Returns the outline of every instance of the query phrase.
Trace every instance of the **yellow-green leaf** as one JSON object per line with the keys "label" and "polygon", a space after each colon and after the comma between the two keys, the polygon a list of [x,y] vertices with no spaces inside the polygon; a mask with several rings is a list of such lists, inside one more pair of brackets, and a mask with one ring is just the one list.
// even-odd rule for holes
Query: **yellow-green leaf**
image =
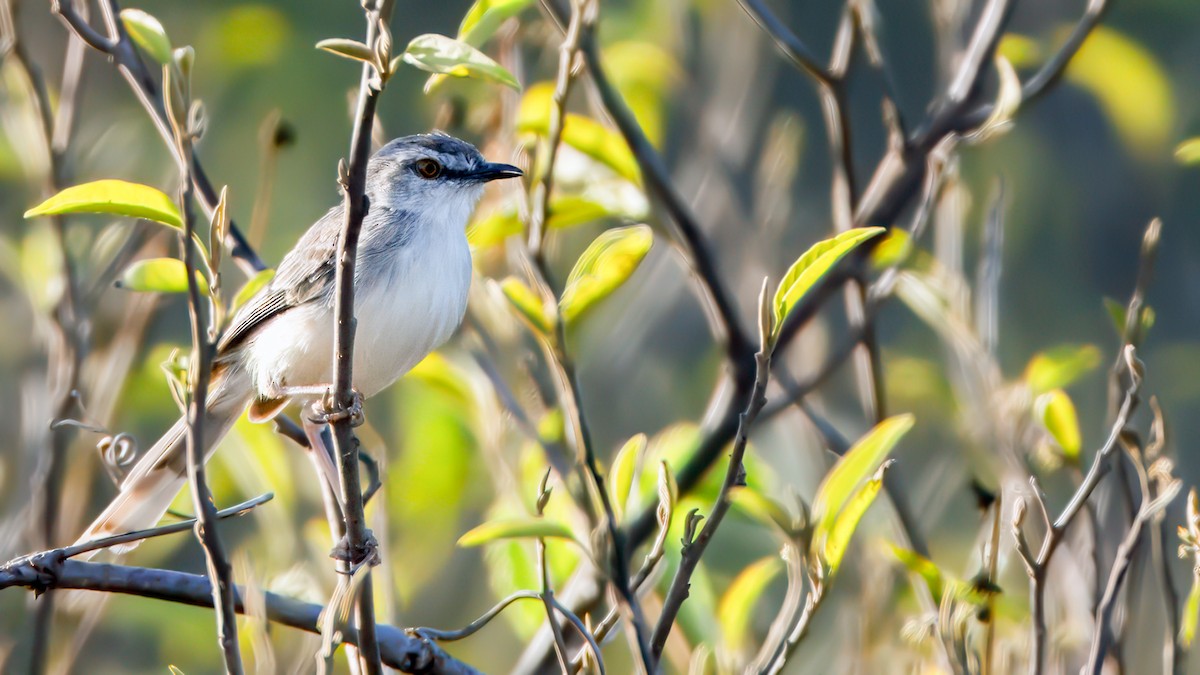
{"label": "yellow-green leaf", "polygon": [[1063,451],[1065,457],[1073,463],[1078,461],[1082,440],[1075,406],[1069,396],[1062,389],[1054,389],[1039,396],[1035,403],[1035,409],[1043,425]]}
{"label": "yellow-green leaf", "polygon": [[886,228],[878,227],[867,227],[848,230],[812,246],[790,267],[776,291],[773,304],[774,310],[774,330],[777,335],[789,313],[832,269],[841,259],[864,242],[884,232]]}
{"label": "yellow-green leaf", "polygon": [[[622,177],[636,184],[640,184],[641,178],[637,162],[624,139],[619,133],[590,118],[568,112],[563,119],[562,142],[605,165]],[[542,82],[528,88],[523,96],[518,113],[517,127],[518,131],[544,136],[548,133],[551,107],[553,103],[554,84],[547,82]]]}
{"label": "yellow-green leaf", "polygon": [[633,482],[635,473],[642,461],[648,442],[647,436],[643,433],[639,433],[628,439],[618,452],[612,463],[609,480],[614,509],[618,517],[622,516],[627,505]]}
{"label": "yellow-green leaf", "polygon": [[871,265],[877,270],[881,270],[901,264],[907,259],[913,247],[911,235],[905,230],[900,228],[891,228],[870,253]]}
{"label": "yellow-green leaf", "polygon": [[896,444],[913,426],[914,418],[910,413],[891,417],[879,423],[842,456],[821,482],[813,502],[812,517],[817,528],[829,531],[847,503],[882,465],[888,454]]}
{"label": "yellow-green leaf", "polygon": [[1198,620],[1200,620],[1200,583],[1194,581],[1187,599],[1182,618],[1182,624],[1180,629],[1181,641],[1185,647],[1190,647],[1194,641]]}
{"label": "yellow-green leaf", "polygon": [[935,604],[940,605],[946,584],[945,576],[935,563],[915,552],[910,550],[891,545],[892,552],[901,563],[911,572],[921,577],[929,588]]}
{"label": "yellow-green leaf", "polygon": [[182,228],[182,219],[176,205],[166,194],[150,186],[113,179],[104,179],[67,188],[33,208],[25,212],[25,218],[46,215],[54,215],[70,213],[106,213],[150,220],[178,228]]}
{"label": "yellow-green leaf", "polygon": [[518,279],[510,276],[500,283],[501,291],[528,325],[543,336],[549,335],[554,331],[555,320],[547,311],[542,301],[525,283]]}
{"label": "yellow-green leaf", "polygon": [[139,9],[128,8],[120,11],[120,17],[126,31],[134,42],[160,65],[165,65],[171,63],[172,57],[172,46],[163,26],[155,17]]}
{"label": "yellow-green leaf", "polygon": [[661,44],[642,40],[627,40],[607,44],[603,49],[601,59],[613,85],[621,94],[648,138],[657,148],[661,143],[665,121],[665,103],[675,85],[682,80],[682,70],[670,51]]}
{"label": "yellow-green leaf", "polygon": [[[566,229],[605,218],[632,218],[633,215],[617,211],[610,206],[585,196],[569,195],[554,195],[549,201],[546,228],[550,230]],[[524,227],[516,208],[507,208],[494,211],[472,222],[467,231],[468,241],[473,248],[480,249],[500,244],[509,237],[524,232]]]}
{"label": "yellow-green leaf", "polygon": [[[145,292],[184,293],[188,291],[186,268],[183,261],[175,258],[153,258],[134,262],[127,268],[116,282],[117,287],[128,290]],[[196,277],[201,293],[207,294],[209,289],[203,277],[197,270]]]}
{"label": "yellow-green leaf", "polygon": [[499,209],[477,218],[468,226],[467,237],[469,245],[474,249],[482,249],[501,244],[509,237],[523,232],[524,228],[516,209]]}
{"label": "yellow-green leaf", "polygon": [[1021,34],[1009,33],[1003,36],[997,48],[997,55],[1007,59],[1015,68],[1025,68],[1035,66],[1043,58],[1042,50],[1037,41],[1030,37]]}
{"label": "yellow-green leaf", "polygon": [[415,38],[409,43],[403,56],[404,62],[429,72],[457,77],[470,77],[498,83],[519,90],[520,86],[515,77],[502,66],[469,44],[439,34],[424,34]]}
{"label": "yellow-green leaf", "polygon": [[[1112,320],[1116,334],[1120,338],[1124,338],[1127,312],[1126,305],[1106,296],[1103,300],[1106,309]],[[1150,305],[1143,305],[1141,311],[1140,332],[1143,339],[1156,322],[1156,313]]]}
{"label": "yellow-green leaf", "polygon": [[475,547],[504,539],[533,538],[557,538],[575,540],[571,530],[565,524],[543,518],[513,518],[493,521],[479,525],[461,536],[458,541],[458,545],[464,547]]}
{"label": "yellow-green leaf", "polygon": [[1174,156],[1177,162],[1183,165],[1188,166],[1200,164],[1200,137],[1196,137],[1184,141],[1177,146],[1174,153]]}
{"label": "yellow-green leaf", "polygon": [[274,278],[275,270],[269,268],[260,271],[248,280],[235,295],[231,309],[232,313],[242,306],[270,282]]}
{"label": "yellow-green leaf", "polygon": [[644,224],[607,230],[594,240],[582,254],[569,275],[559,303],[561,315],[565,321],[571,322],[579,317],[618,288],[630,277],[652,246],[653,238],[650,228]]}
{"label": "yellow-green leaf", "polygon": [[836,517],[828,529],[818,527],[814,534],[814,543],[817,554],[827,578],[832,578],[838,569],[860,520],[876,497],[882,486],[884,472],[891,463],[890,459],[882,464],[870,480],[855,492]]}
{"label": "yellow-green leaf", "polygon": [[1164,69],[1150,51],[1117,30],[1101,25],[1094,29],[1070,63],[1066,72],[1066,78],[1089,91],[1097,100],[1130,150],[1147,157],[1160,153],[1167,141],[1174,125],[1175,105],[1169,80]]}
{"label": "yellow-green leaf", "polygon": [[737,509],[764,525],[777,527],[782,534],[790,536],[795,534],[797,528],[793,518],[782,505],[753,488],[745,485],[734,489],[731,493],[731,504]]}
{"label": "yellow-green leaf", "polygon": [[1051,390],[1066,387],[1083,375],[1097,367],[1101,360],[1100,350],[1094,345],[1086,344],[1078,345],[1064,344],[1039,353],[1030,361],[1025,370],[1024,378],[1032,393],[1036,396]]}
{"label": "yellow-green leaf", "polygon": [[315,46],[319,49],[349,59],[371,64],[375,64],[375,54],[368,45],[352,39],[332,38],[319,41]]}
{"label": "yellow-green leaf", "polygon": [[475,47],[481,47],[506,20],[515,16],[534,4],[534,0],[476,0],[463,18],[458,31],[458,40]]}
{"label": "yellow-green leaf", "polygon": [[721,633],[725,647],[741,661],[746,657],[749,650],[754,644],[751,633],[753,610],[764,593],[783,568],[781,559],[775,554],[763,558],[744,568],[731,583],[719,601],[717,612],[721,628]]}

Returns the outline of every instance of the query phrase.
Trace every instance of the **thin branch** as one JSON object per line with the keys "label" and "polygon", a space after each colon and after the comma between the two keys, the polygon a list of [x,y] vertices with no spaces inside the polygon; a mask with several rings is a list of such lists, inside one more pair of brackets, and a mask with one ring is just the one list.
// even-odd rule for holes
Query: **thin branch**
{"label": "thin branch", "polygon": [[[605,111],[612,119],[633,153],[649,192],[662,205],[676,229],[677,243],[683,250],[710,305],[714,310],[723,336],[726,356],[735,373],[735,378],[749,384],[753,377],[752,355],[754,350],[749,334],[743,326],[731,294],[718,272],[712,245],[702,231],[696,218],[674,185],[664,161],[650,142],[621,94],[609,80],[602,62],[594,31],[585,29],[580,36],[580,51]],[[543,3],[558,26],[566,26],[567,15],[559,2],[549,0]]]}
{"label": "thin branch", "polygon": [[425,627],[410,629],[413,633],[428,639],[445,642],[462,640],[473,635],[486,626],[508,606],[521,599],[541,600],[541,596],[538,592],[529,590],[521,590],[512,593],[495,604],[492,608],[463,628],[454,630],[442,630]]}
{"label": "thin branch", "polygon": [[[244,671],[239,646],[231,566],[217,530],[217,510],[207,484],[205,467],[206,457],[205,433],[206,408],[215,346],[210,336],[213,317],[205,315],[206,299],[202,298],[197,277],[199,273],[193,241],[196,236],[195,221],[192,209],[194,186],[189,173],[192,140],[195,130],[175,124],[177,142],[184,158],[180,202],[183,224],[180,243],[182,248],[187,284],[192,347],[191,369],[191,397],[187,412],[186,450],[188,479],[196,518],[195,533],[204,550],[208,572],[212,585],[218,642],[222,650],[226,672],[237,675]],[[186,79],[182,84],[184,92],[191,88]],[[189,97],[185,93],[183,99],[187,104]],[[183,111],[174,111],[178,115],[183,116]]]}
{"label": "thin branch", "polygon": [[738,0],[739,4],[754,21],[767,33],[781,53],[795,65],[806,72],[819,82],[829,83],[834,77],[822,67],[813,53],[769,8],[762,0]]}
{"label": "thin branch", "polygon": [[[356,393],[353,389],[353,356],[356,320],[354,314],[356,252],[362,223],[369,206],[365,195],[366,173],[370,153],[371,133],[379,94],[386,83],[386,74],[377,72],[373,65],[364,63],[360,79],[357,107],[348,163],[339,166],[339,178],[344,194],[345,217],[337,251],[333,369],[334,378],[333,407],[345,412],[355,404]],[[341,500],[346,529],[346,560],[341,562],[341,571],[345,573],[362,564],[378,564],[376,545],[366,526],[359,468],[359,447],[352,428],[352,415],[344,414],[332,421],[333,447],[340,478]],[[383,673],[376,636],[372,577],[368,571],[362,581],[356,603],[356,620],[360,632],[359,657],[362,667],[368,675]],[[364,3],[367,26],[366,43],[374,52],[378,52],[381,40],[391,43],[387,25],[391,14],[392,0]],[[380,63],[387,64],[391,55],[385,54]],[[350,577],[344,576],[339,583],[346,583]]]}
{"label": "thin branch", "polygon": [[[185,161],[174,141],[161,91],[152,74],[137,53],[136,47],[124,30],[119,18],[120,8],[116,0],[98,0],[109,33],[105,37],[81,15],[75,4],[78,0],[52,0],[51,7],[68,29],[92,48],[108,57],[126,80],[180,166]],[[249,277],[267,267],[244,238],[239,228],[231,220],[228,235],[231,255]],[[206,215],[211,217],[217,206],[219,197],[194,152],[189,160],[191,178],[198,194],[199,201]]]}
{"label": "thin branch", "polygon": [[745,472],[743,462],[750,429],[766,402],[765,393],[770,374],[771,350],[767,283],[765,279],[759,295],[760,327],[760,348],[755,357],[756,368],[754,385],[744,411],[739,418],[738,428],[724,480],[710,513],[702,529],[694,539],[685,533],[681,558],[678,568],[664,599],[662,611],[651,638],[651,647],[655,663],[659,662],[669,634],[677,615],[689,593],[691,577],[731,505],[731,492],[734,487],[745,484]]}
{"label": "thin branch", "polygon": [[[30,560],[25,558],[0,566],[0,588],[25,587],[38,592],[48,589],[76,589],[132,595],[199,607],[212,607],[213,599],[210,581],[205,576],[166,570],[67,560],[58,561]],[[387,666],[409,673],[452,675],[479,675],[479,671],[447,655],[430,641],[411,636],[402,629],[387,625],[379,625],[378,632],[381,655]],[[319,634],[322,606],[266,591],[265,595],[266,615],[270,621],[315,634]],[[359,633],[354,626],[342,628],[344,642],[355,645],[359,643]],[[235,587],[235,608],[238,613],[245,613],[243,589]]]}
{"label": "thin branch", "polygon": [[[68,546],[21,556],[2,565],[8,567],[28,563],[43,567],[47,560],[64,560],[93,551],[192,530],[197,522],[196,517],[147,529],[113,535]],[[217,519],[224,519],[243,515],[274,498],[274,493],[266,493],[257,497],[216,512]]]}
{"label": "thin branch", "polygon": [[1147,525],[1153,527],[1152,519],[1178,495],[1183,483],[1174,478],[1153,499],[1143,474],[1143,502],[1129,530],[1118,549],[1097,614],[1097,627],[1094,633],[1088,665],[1083,672],[1100,675],[1103,669],[1105,657],[1115,641],[1112,623],[1117,604],[1116,599],[1142,541]]}
{"label": "thin branch", "polygon": [[[1136,402],[1141,382],[1140,374],[1134,372],[1136,360],[1134,347],[1127,344],[1122,354],[1131,368],[1129,382],[1122,404],[1105,442],[1095,454],[1090,469],[1059,517],[1050,524],[1036,558],[1030,561],[1028,551],[1023,556],[1031,578],[1031,593],[1033,645],[1030,661],[1030,672],[1034,675],[1040,675],[1045,667],[1047,630],[1045,620],[1045,602],[1046,582],[1051,558],[1064,539],[1067,529],[1086,503],[1110,467],[1108,460],[1116,446]],[[1034,498],[1040,508],[1046,509],[1039,492],[1034,490]],[[1015,531],[1020,532],[1020,521],[1014,527]]]}
{"label": "thin branch", "polygon": [[[635,592],[629,586],[628,562],[629,554],[617,524],[616,516],[597,461],[586,417],[582,405],[582,393],[572,358],[567,349],[565,320],[560,317],[555,323],[554,335],[539,339],[555,377],[560,407],[573,429],[577,459],[584,483],[602,508],[602,515],[595,514],[593,509],[586,509],[594,527],[603,527],[611,543],[610,569],[605,570],[629,618],[642,668],[649,674],[653,673],[653,661],[649,646],[649,631]],[[585,39],[590,39],[596,21],[598,8],[595,0],[572,0],[566,31],[560,50],[558,76],[551,113],[549,132],[544,152],[539,154],[536,184],[531,188],[528,249],[532,261],[530,275],[532,283],[546,302],[557,305],[557,297],[550,284],[550,268],[542,252],[550,193],[553,188],[553,175],[567,99],[574,78],[573,69]],[[556,636],[555,646],[565,671],[565,655]],[[557,630],[557,624],[551,620],[551,630]]]}

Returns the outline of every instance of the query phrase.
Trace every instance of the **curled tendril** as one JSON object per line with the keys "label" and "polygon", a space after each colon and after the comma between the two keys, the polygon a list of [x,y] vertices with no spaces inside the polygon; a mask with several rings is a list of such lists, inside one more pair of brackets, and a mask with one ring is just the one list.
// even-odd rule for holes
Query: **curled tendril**
{"label": "curled tendril", "polygon": [[96,445],[96,449],[100,453],[103,463],[111,478],[119,485],[126,473],[125,468],[134,462],[138,453],[138,447],[136,439],[130,433],[122,432],[117,434],[105,436]]}

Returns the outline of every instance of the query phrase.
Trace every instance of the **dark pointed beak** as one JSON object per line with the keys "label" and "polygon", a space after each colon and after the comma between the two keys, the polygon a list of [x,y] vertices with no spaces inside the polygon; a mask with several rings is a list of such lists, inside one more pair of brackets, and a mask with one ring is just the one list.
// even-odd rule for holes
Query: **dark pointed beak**
{"label": "dark pointed beak", "polygon": [[487,182],[499,179],[515,178],[525,174],[520,168],[508,164],[487,162],[482,164],[478,168],[471,172],[471,177],[481,182]]}

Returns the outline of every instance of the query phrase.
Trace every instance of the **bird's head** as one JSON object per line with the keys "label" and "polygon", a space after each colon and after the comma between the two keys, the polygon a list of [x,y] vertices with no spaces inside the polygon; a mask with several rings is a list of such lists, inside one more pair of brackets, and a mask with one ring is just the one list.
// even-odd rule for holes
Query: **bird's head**
{"label": "bird's head", "polygon": [[464,206],[468,214],[478,201],[485,183],[499,179],[523,176],[521,169],[507,164],[488,162],[472,144],[443,133],[433,133],[403,137],[392,140],[375,153],[368,164],[367,177],[367,192],[374,203],[386,203],[390,207],[420,212]]}

